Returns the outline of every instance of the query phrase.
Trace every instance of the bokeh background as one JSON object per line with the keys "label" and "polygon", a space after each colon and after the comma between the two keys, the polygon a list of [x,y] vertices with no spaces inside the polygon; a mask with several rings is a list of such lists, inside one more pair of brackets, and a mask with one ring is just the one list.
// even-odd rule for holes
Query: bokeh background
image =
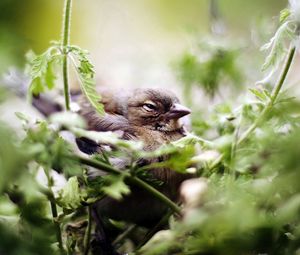
{"label": "bokeh background", "polygon": [[[245,88],[252,87],[265,76],[260,70],[267,52],[260,52],[260,47],[270,39],[277,27],[279,12],[288,4],[288,0],[255,0],[249,1],[237,0],[115,0],[74,0],[71,27],[71,43],[88,50],[96,72],[97,86],[120,88],[137,87],[160,87],[170,89],[176,92],[182,100],[196,111],[207,112],[216,103],[227,101],[239,104],[238,97],[245,95]],[[63,0],[0,0],[0,76],[6,75],[13,66],[22,70],[25,66],[25,53],[31,50],[38,54],[42,53],[53,40],[60,40],[63,5]],[[13,111],[10,106],[1,110],[1,115],[5,114],[14,119],[14,112],[24,108],[15,102]],[[296,80],[288,84],[295,84],[299,80],[292,70],[289,78]],[[193,66],[195,59],[203,64],[199,67]],[[73,88],[78,85],[74,77],[72,81]]]}
{"label": "bokeh background", "polygon": [[[246,50],[249,45],[254,44],[259,55],[260,38],[254,35],[259,27],[264,35],[260,34],[265,40],[274,30],[270,25],[279,13],[287,4],[287,0],[254,0],[250,1],[238,0],[223,0],[217,1],[217,14],[211,8],[211,0],[122,0],[74,0],[73,5],[73,12],[71,32],[71,42],[80,46],[90,51],[92,60],[96,68],[97,77],[103,84],[117,87],[130,86],[161,86],[168,87],[177,82],[170,66],[183,52],[193,47],[196,42],[213,35],[211,30],[222,30],[218,39],[226,39]],[[61,28],[63,1],[59,0],[0,0],[0,73],[5,72],[9,66],[16,66],[22,67],[24,63],[24,55],[29,49],[33,49],[36,53],[40,53],[49,46],[50,40],[59,40]],[[212,29],[216,22],[220,23],[221,28]]]}

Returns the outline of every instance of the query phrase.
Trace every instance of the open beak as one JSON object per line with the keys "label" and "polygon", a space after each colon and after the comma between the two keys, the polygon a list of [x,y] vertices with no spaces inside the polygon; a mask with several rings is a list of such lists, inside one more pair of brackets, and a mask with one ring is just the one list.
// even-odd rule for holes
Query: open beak
{"label": "open beak", "polygon": [[169,120],[174,119],[178,119],[191,113],[191,110],[188,108],[180,104],[177,104],[177,103],[173,105],[169,111],[169,112],[166,113],[166,119]]}

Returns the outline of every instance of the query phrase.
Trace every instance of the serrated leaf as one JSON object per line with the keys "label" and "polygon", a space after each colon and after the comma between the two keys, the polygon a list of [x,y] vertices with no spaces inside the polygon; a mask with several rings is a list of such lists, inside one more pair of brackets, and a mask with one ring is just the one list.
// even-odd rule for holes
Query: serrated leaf
{"label": "serrated leaf", "polygon": [[270,99],[272,99],[272,95],[271,94],[268,90],[264,89],[263,92],[266,96],[267,97]]}
{"label": "serrated leaf", "polygon": [[29,123],[29,117],[24,114],[25,113],[19,112],[15,112],[15,114],[17,117],[19,119],[25,122],[25,123]]}
{"label": "serrated leaf", "polygon": [[55,83],[56,77],[53,71],[53,61],[50,61],[48,64],[46,72],[44,78],[45,76],[45,83],[48,89],[50,90],[54,88],[55,87]]}
{"label": "serrated leaf", "polygon": [[109,175],[104,177],[104,182],[108,183],[108,185],[103,187],[102,186],[102,191],[107,195],[117,200],[119,200],[123,197],[122,196],[130,193],[130,189],[129,188],[124,182],[124,176],[122,175]]}
{"label": "serrated leaf", "polygon": [[28,72],[32,80],[30,86],[30,92],[35,95],[43,92],[47,89],[52,89],[55,87],[55,83],[56,77],[53,71],[54,64],[60,60],[61,55],[58,51],[56,47],[49,47],[45,52],[40,55],[36,55],[31,51],[27,53],[26,57],[29,64]]}
{"label": "serrated leaf", "polygon": [[259,89],[251,89],[250,87],[249,91],[259,99],[260,101],[265,102],[267,98],[266,97],[266,96],[263,92],[258,90]]}
{"label": "serrated leaf", "polygon": [[270,48],[270,52],[266,58],[264,63],[262,67],[262,71],[264,71],[270,68],[275,69],[276,69],[279,63],[283,59],[285,51],[287,50],[285,44],[284,44],[286,39],[290,39],[291,40],[295,38],[295,32],[291,27],[291,22],[287,21],[282,24],[278,29],[275,34],[270,40],[270,41],[261,47],[261,50],[269,50]]}
{"label": "serrated leaf", "polygon": [[288,98],[284,98],[277,100],[277,103],[282,103],[291,102],[295,100],[297,98],[295,97],[286,97]]}
{"label": "serrated leaf", "polygon": [[100,115],[103,115],[104,113],[104,109],[102,104],[100,103],[101,99],[100,95],[97,92],[95,88],[95,82],[93,78],[88,77],[85,75],[79,72],[80,77],[81,81],[81,88],[90,103]]}
{"label": "serrated leaf", "polygon": [[41,78],[40,77],[36,77],[36,78],[32,80],[30,85],[29,92],[34,95],[38,95],[40,93],[44,92],[45,89],[41,81]]}
{"label": "serrated leaf", "polygon": [[67,183],[62,190],[59,191],[59,195],[57,199],[57,204],[63,208],[69,210],[74,210],[80,207],[81,207],[81,201],[83,201],[84,194],[85,195],[86,195],[80,188],[78,180],[76,176],[74,176],[69,179]]}
{"label": "serrated leaf", "polygon": [[94,71],[94,67],[90,61],[87,56],[88,52],[84,50],[77,46],[69,46],[69,51],[74,54],[77,59],[79,63],[79,65],[75,65],[77,71],[80,79],[80,83],[81,89],[87,98],[90,103],[100,115],[104,115],[104,110],[103,105],[99,102],[101,101],[101,97],[96,90],[95,86]]}
{"label": "serrated leaf", "polygon": [[189,145],[193,145],[198,143],[204,145],[204,144],[208,145],[212,145],[212,143],[211,142],[193,134],[190,133],[185,136],[181,138],[180,139],[173,142],[171,144],[178,148],[183,148]]}
{"label": "serrated leaf", "polygon": [[280,15],[279,19],[280,23],[284,23],[288,18],[290,15],[291,14],[289,9],[287,8],[284,9],[280,11]]}

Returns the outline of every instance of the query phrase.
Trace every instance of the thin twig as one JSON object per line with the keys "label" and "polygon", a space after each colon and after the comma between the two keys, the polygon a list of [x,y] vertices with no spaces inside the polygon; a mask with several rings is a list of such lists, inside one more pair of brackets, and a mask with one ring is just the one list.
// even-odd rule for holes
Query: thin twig
{"label": "thin twig", "polygon": [[48,181],[48,189],[46,195],[47,193],[47,197],[50,203],[51,208],[52,218],[55,229],[57,242],[58,242],[58,246],[62,255],[66,253],[65,252],[63,246],[62,236],[59,222],[57,220],[58,215],[55,198],[52,189],[52,178],[49,173],[49,170],[45,169],[44,169],[44,171]]}
{"label": "thin twig", "polygon": [[[241,136],[237,142],[236,145],[237,146],[243,143],[249,136],[261,123],[265,118],[267,114],[271,111],[272,107],[275,103],[283,84],[285,80],[292,63],[293,57],[294,57],[296,48],[293,46],[291,46],[286,59],[284,67],[274,88],[272,92],[270,101],[266,105],[260,114],[255,121]],[[211,164],[210,169],[214,169],[221,161],[223,158],[223,154],[222,154]]]}
{"label": "thin twig", "polygon": [[136,230],[137,226],[138,225],[132,224],[128,227],[128,228],[115,239],[112,243],[112,244],[116,250],[119,247],[129,235],[135,230]]}
{"label": "thin twig", "polygon": [[64,86],[65,106],[67,111],[70,110],[70,100],[69,89],[68,68],[68,55],[67,46],[69,45],[70,35],[70,28],[72,0],[65,0],[65,4],[64,13],[62,38],[63,46],[63,80]]}
{"label": "thin twig", "polygon": [[138,250],[150,240],[158,230],[160,230],[162,226],[166,224],[168,221],[168,220],[172,214],[172,211],[169,210],[153,228],[148,231],[142,240],[138,245],[136,248],[136,250]]}
{"label": "thin twig", "polygon": [[256,120],[241,136],[237,143],[237,145],[239,145],[248,138],[248,137],[260,124],[264,119],[266,116],[270,111],[276,100],[284,82],[291,65],[295,52],[295,47],[291,47],[288,54],[284,67],[278,80],[272,92],[270,101],[268,103],[263,110]]}
{"label": "thin twig", "polygon": [[134,184],[146,190],[169,207],[172,211],[178,214],[181,214],[181,210],[179,206],[163,194],[147,183],[135,176],[130,175],[128,172],[125,172],[115,168],[103,162],[98,161],[78,156],[74,156],[73,159],[78,161],[83,164],[91,166],[100,170],[102,170],[106,172],[116,174],[120,174],[124,175],[125,179],[129,180],[130,181]]}
{"label": "thin twig", "polygon": [[90,247],[91,230],[92,223],[91,206],[90,204],[88,207],[88,224],[85,232],[84,241],[84,255],[88,255]]}

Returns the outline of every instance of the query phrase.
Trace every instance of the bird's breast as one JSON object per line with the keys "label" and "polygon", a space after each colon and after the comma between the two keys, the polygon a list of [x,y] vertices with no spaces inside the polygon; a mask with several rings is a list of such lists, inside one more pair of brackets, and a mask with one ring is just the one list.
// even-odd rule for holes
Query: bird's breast
{"label": "bird's breast", "polygon": [[136,127],[134,130],[134,135],[136,139],[143,142],[145,151],[153,151],[157,149],[161,146],[177,140],[183,137],[184,133],[180,130],[178,130],[170,132],[164,132],[150,129],[141,127]]}

